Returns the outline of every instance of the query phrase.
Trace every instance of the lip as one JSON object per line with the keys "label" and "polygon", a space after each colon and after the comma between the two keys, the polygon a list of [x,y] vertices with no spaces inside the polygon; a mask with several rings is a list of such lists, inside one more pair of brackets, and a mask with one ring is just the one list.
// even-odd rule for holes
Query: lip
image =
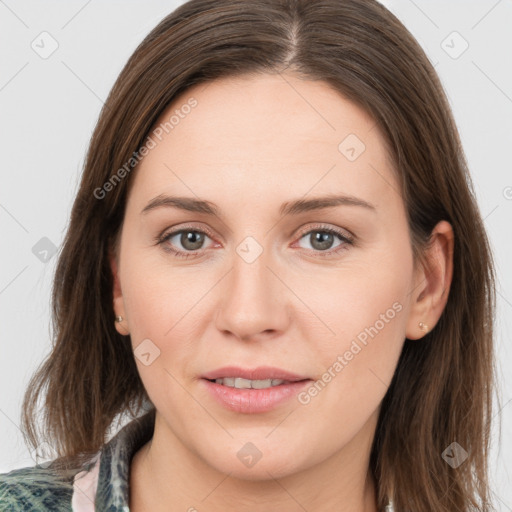
{"label": "lip", "polygon": [[[282,405],[298,394],[312,379],[277,368],[271,367],[260,367],[253,369],[245,369],[238,367],[224,367],[204,374],[200,380],[212,397],[221,405],[229,410],[240,413],[251,414],[268,412]],[[289,382],[265,389],[239,389],[211,382],[211,380],[224,377],[238,377],[253,380],[280,379]]]}
{"label": "lip", "polygon": [[252,369],[246,369],[234,366],[227,366],[206,373],[201,376],[204,379],[213,380],[218,378],[231,377],[237,377],[252,380],[280,379],[292,382],[295,382],[309,379],[309,377],[296,374],[290,372],[276,367],[262,366]]}

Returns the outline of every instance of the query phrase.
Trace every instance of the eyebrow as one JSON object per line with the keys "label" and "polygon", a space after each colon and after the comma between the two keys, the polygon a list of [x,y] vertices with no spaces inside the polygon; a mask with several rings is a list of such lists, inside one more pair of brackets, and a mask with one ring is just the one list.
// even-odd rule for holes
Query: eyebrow
{"label": "eyebrow", "polygon": [[[348,195],[330,195],[308,199],[300,199],[289,202],[282,203],[279,211],[280,215],[294,215],[309,211],[313,211],[345,205],[346,206],[357,206],[365,208],[371,211],[376,211],[375,205],[356,197]],[[221,217],[219,208],[213,202],[187,197],[182,197],[170,196],[161,194],[150,201],[140,213],[145,214],[151,211],[162,207],[179,209],[192,212]]]}

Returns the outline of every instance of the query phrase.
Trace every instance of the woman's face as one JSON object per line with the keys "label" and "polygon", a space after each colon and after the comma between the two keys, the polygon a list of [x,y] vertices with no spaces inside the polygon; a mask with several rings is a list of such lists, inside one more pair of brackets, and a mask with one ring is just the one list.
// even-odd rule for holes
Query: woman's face
{"label": "woman's face", "polygon": [[[114,305],[124,319],[117,329],[130,334],[140,375],[157,412],[155,438],[181,447],[198,460],[219,471],[250,479],[285,476],[337,457],[357,461],[363,448],[365,456],[373,438],[379,407],[392,378],[406,335],[413,338],[418,320],[412,316],[417,286],[404,204],[378,128],[364,112],[321,81],[305,81],[289,74],[220,80],[190,88],[177,99],[159,120],[168,125],[153,130],[151,148],[135,172],[122,228]],[[211,383],[207,378],[227,378]]]}

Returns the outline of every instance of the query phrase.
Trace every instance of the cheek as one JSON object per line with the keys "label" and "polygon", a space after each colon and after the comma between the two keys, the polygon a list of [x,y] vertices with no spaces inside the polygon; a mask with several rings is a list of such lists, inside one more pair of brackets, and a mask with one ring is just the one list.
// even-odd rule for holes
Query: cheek
{"label": "cheek", "polygon": [[135,249],[125,251],[122,270],[123,296],[126,314],[129,323],[130,335],[138,370],[145,387],[155,404],[158,396],[171,395],[176,383],[172,378],[177,368],[181,370],[187,367],[189,354],[194,353],[193,349],[195,336],[191,331],[190,317],[198,314],[195,308],[205,291],[200,279],[187,272],[173,270],[162,258],[148,257],[147,252]]}
{"label": "cheek", "polygon": [[176,333],[180,331],[186,323],[186,317],[188,312],[192,313],[194,307],[205,293],[205,283],[191,269],[179,268],[173,268],[171,263],[166,264],[165,257],[152,250],[150,255],[135,250],[124,260],[124,273],[122,277],[124,302],[129,322],[132,339],[135,345],[140,339],[147,337],[162,341],[170,337],[176,337]]}
{"label": "cheek", "polygon": [[[330,331],[330,337],[334,342],[326,345],[327,349],[331,347],[339,350],[348,349],[351,341],[356,338],[362,343],[373,338],[395,339],[405,332],[406,316],[405,312],[411,283],[412,263],[406,258],[396,259],[395,255],[382,256],[382,252],[378,264],[367,262],[362,258],[356,263],[317,274],[314,281],[308,280],[300,293],[307,298],[307,302],[313,313],[319,318]],[[298,282],[294,289],[301,289]]]}
{"label": "cheek", "polygon": [[324,373],[318,377],[321,382],[319,390],[323,390],[323,384],[329,385],[330,391],[324,395],[326,400],[333,403],[342,403],[349,408],[343,410],[361,411],[361,419],[367,415],[361,410],[365,409],[369,413],[378,405],[391,381],[403,344],[405,336],[404,318],[406,313],[403,305],[399,300],[390,301],[390,297],[374,294],[363,304],[359,301],[346,302],[346,309],[338,312],[337,318],[333,316],[332,324],[336,333],[336,340],[328,345],[324,345],[321,356]]}
{"label": "cheek", "polygon": [[[190,398],[182,387],[184,381],[183,376],[189,367],[191,358],[198,351],[194,349],[194,340],[198,338],[191,330],[192,324],[188,318],[198,314],[198,310],[194,309],[204,291],[201,287],[193,285],[199,280],[170,270],[166,265],[156,265],[134,255],[126,260],[126,285],[123,289],[126,310],[129,320],[131,341],[139,374],[149,397],[158,410],[187,410],[190,405]],[[175,422],[181,423],[183,419],[179,418]]]}
{"label": "cheek", "polygon": [[412,258],[404,251],[400,256],[389,251],[380,258],[378,266],[364,261],[343,271],[335,273],[335,277],[319,283],[324,299],[317,295],[316,303],[322,308],[319,315],[334,332],[329,343],[325,342],[320,345],[318,354],[325,372],[318,377],[317,384],[303,395],[302,404],[310,403],[315,409],[332,411],[334,425],[347,424],[347,411],[351,411],[351,421],[359,426],[378,406],[389,386],[404,343],[409,305],[410,280],[412,273]]}

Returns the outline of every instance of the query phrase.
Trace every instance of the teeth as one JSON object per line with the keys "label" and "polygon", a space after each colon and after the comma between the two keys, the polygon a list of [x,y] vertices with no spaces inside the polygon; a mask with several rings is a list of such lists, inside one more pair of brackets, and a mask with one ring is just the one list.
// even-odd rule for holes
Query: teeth
{"label": "teeth", "polygon": [[256,380],[252,380],[241,378],[237,378],[228,377],[224,378],[220,378],[215,380],[216,383],[222,385],[239,389],[264,389],[280,385],[284,383],[288,383],[288,381],[277,379]]}

